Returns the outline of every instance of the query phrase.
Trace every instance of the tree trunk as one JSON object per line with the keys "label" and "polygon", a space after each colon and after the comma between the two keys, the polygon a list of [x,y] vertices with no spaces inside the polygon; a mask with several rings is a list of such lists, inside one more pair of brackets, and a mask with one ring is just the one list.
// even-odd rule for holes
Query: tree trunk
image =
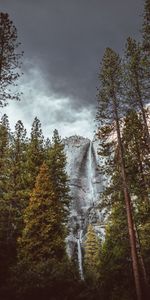
{"label": "tree trunk", "polygon": [[136,291],[137,297],[138,300],[144,300],[142,297],[142,292],[140,274],[138,259],[138,256],[136,246],[136,237],[134,229],[134,223],[132,214],[131,201],[127,182],[127,178],[125,168],[124,154],[123,147],[121,139],[120,128],[118,113],[116,99],[114,95],[113,98],[113,106],[115,119],[117,136],[119,153],[120,159],[121,171],[123,187],[125,201],[127,216],[128,229],[131,252],[132,263],[134,278]]}
{"label": "tree trunk", "polygon": [[143,291],[144,300],[149,300],[149,293],[150,289],[148,281],[147,276],[145,265],[142,254],[141,253],[141,247],[140,240],[137,228],[136,229],[136,224],[135,226],[135,231],[136,235],[137,247],[138,254],[140,267],[142,275]]}

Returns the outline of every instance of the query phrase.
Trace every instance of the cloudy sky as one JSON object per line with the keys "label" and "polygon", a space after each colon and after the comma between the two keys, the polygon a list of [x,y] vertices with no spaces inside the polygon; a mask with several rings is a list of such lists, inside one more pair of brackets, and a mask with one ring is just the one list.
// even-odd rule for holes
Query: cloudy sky
{"label": "cloudy sky", "polygon": [[21,119],[29,132],[35,115],[41,120],[44,136],[51,136],[54,129],[58,129],[62,137],[77,134],[92,138],[95,124],[94,122],[96,107],[96,88],[98,85],[97,76],[98,78],[99,65],[106,47],[111,47],[118,52],[122,53],[126,39],[129,35],[138,39],[141,37],[139,33],[142,20],[143,0],[0,0],[0,11],[9,13],[10,17],[17,29],[18,33],[18,41],[22,42],[22,47],[24,51],[23,64],[22,69],[24,73],[19,83],[19,87],[23,93],[22,99],[20,103],[13,102],[5,109],[1,109],[0,114],[7,113],[12,127],[18,119]]}

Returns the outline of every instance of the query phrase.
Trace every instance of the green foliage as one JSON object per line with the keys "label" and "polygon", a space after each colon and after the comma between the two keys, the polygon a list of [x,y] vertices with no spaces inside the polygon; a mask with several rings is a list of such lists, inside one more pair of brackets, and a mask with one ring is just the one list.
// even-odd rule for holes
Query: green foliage
{"label": "green foliage", "polygon": [[49,174],[49,170],[46,164],[44,162],[40,169],[39,175],[37,177],[35,187],[32,193],[30,198],[29,205],[26,209],[24,213],[24,220],[25,226],[22,233],[22,237],[19,238],[19,259],[26,259],[33,265],[37,265],[43,261],[43,262],[50,258],[56,258],[60,261],[65,255],[65,243],[64,239],[65,235],[65,228],[61,221],[59,214],[59,205],[57,197],[53,188]]}
{"label": "green foliage", "polygon": [[9,198],[8,197],[9,183],[10,171],[11,167],[10,158],[10,131],[8,118],[5,114],[1,119],[0,128],[0,287],[3,286],[3,281],[4,283],[8,275],[8,269],[13,259],[14,249],[12,241],[12,233],[13,229],[11,219],[12,221],[12,211],[13,211],[11,203]]}
{"label": "green foliage", "polygon": [[121,92],[121,88],[122,86],[121,81],[122,77],[121,62],[119,55],[116,53],[110,48],[106,48],[102,61],[100,68],[99,78],[100,82],[100,84],[97,97],[98,99],[98,103],[97,120],[100,122],[101,128],[104,123],[105,126],[109,125],[110,126],[111,125],[113,130],[114,112],[113,114],[114,109],[113,104],[114,95],[116,95],[117,93],[118,99],[116,99],[117,103],[116,103],[118,107],[119,105],[119,95]]}
{"label": "green foliage", "polygon": [[85,272],[86,278],[92,280],[90,279],[96,280],[96,278],[98,275],[99,262],[100,248],[100,241],[97,236],[92,225],[91,224],[88,226],[87,233],[84,247],[85,251],[84,258]]}
{"label": "green foliage", "polygon": [[[17,122],[14,133],[10,132],[8,117],[4,114],[0,123],[0,298],[6,300],[28,300],[32,299],[74,300],[78,299],[85,300],[131,300],[135,299],[134,286],[125,206],[123,198],[120,154],[122,150],[128,187],[130,191],[134,216],[134,221],[136,236],[136,243],[141,279],[143,290],[146,288],[142,264],[144,263],[148,281],[150,281],[150,240],[149,236],[150,228],[150,201],[149,197],[150,175],[149,150],[148,111],[145,107],[150,98],[149,92],[150,62],[149,50],[150,32],[150,1],[146,0],[145,4],[142,31],[142,40],[140,44],[131,38],[127,39],[123,61],[111,48],[106,48],[100,69],[98,97],[98,110],[96,118],[98,122],[99,155],[101,161],[100,170],[105,181],[105,188],[101,196],[101,202],[100,207],[105,209],[105,238],[100,242],[92,226],[89,225],[85,242],[84,264],[85,282],[79,280],[76,262],[67,258],[65,241],[68,232],[67,227],[70,200],[69,189],[69,182],[66,172],[66,158],[63,144],[57,130],[54,131],[52,142],[48,139],[44,141],[40,122],[38,118],[34,119],[32,126],[30,140],[26,136],[26,131],[21,121]],[[23,53],[17,53],[18,45],[16,28],[10,20],[8,14],[0,13],[0,107],[5,106],[10,99],[19,99],[20,94],[9,91],[9,86],[16,86],[16,81],[19,77],[20,60]],[[147,289],[143,296],[146,300]]]}
{"label": "green foliage", "polygon": [[145,132],[145,139],[147,143],[147,144],[150,148],[150,139],[147,120],[147,112],[144,106],[145,104],[149,103],[150,96],[149,91],[149,86],[148,73],[147,73],[149,69],[148,57],[143,51],[143,49],[140,43],[138,43],[134,40],[132,38],[128,38],[127,40],[125,52],[124,63],[125,64],[124,69],[124,74],[125,92],[126,102],[129,106],[129,108],[133,108],[141,112],[141,114],[143,121]]}
{"label": "green foliage", "polygon": [[[101,252],[100,277],[101,287],[106,298],[107,299],[133,299],[134,286],[133,282],[131,265],[130,252],[125,208],[123,203],[122,186],[120,178],[120,165],[118,161],[118,149],[116,149],[114,157],[114,166],[110,183],[106,188],[101,199],[102,205],[100,206],[107,208],[108,217],[106,223],[106,235]],[[144,136],[144,127],[140,117],[134,110],[130,110],[124,119],[124,123],[122,131],[122,137],[126,170],[127,177],[132,197],[132,201],[134,210],[134,219],[136,226],[136,233],[138,233],[137,243],[138,255],[140,264],[142,258],[145,264],[148,277],[149,277],[149,259],[148,250],[150,247],[148,233],[150,221],[149,217],[150,213],[149,192],[149,169],[148,148]],[[141,270],[141,278],[143,279],[142,268]],[[145,283],[143,283],[143,291],[145,288]],[[112,171],[111,166],[110,169]]]}
{"label": "green foliage", "polygon": [[[64,147],[59,136],[55,129],[52,146],[49,139],[45,143],[43,138],[40,121],[36,118],[33,123],[30,141],[26,136],[26,131],[21,121],[17,122],[14,133],[10,133],[8,118],[4,114],[0,124],[0,213],[0,249],[0,273],[1,283],[0,292],[4,298],[5,291],[10,290],[6,286],[10,284],[7,281],[10,276],[16,276],[16,272],[20,272],[20,266],[26,264],[26,267],[32,264],[33,273],[43,264],[45,266],[54,260],[57,265],[52,273],[59,269],[59,264],[69,267],[69,261],[67,260],[65,239],[67,235],[67,225],[69,202],[70,201],[68,179],[65,169],[66,165],[66,158],[64,152]],[[19,260],[16,267],[18,271],[10,272],[11,268],[15,271],[17,238],[19,241],[19,247],[18,254]],[[44,158],[48,165],[43,164]],[[36,176],[38,181],[35,186]],[[26,274],[31,270],[27,270]]]}
{"label": "green foliage", "polygon": [[26,135],[26,130],[23,124],[20,120],[16,123],[14,132],[11,136],[11,147],[10,151],[11,165],[11,169],[9,183],[9,193],[8,197],[9,197],[11,202],[14,209],[15,216],[14,217],[14,223],[16,230],[16,238],[21,231],[23,227],[23,222],[22,218],[23,212],[28,203],[28,194],[27,183],[28,185],[27,178],[28,174],[27,163],[27,143],[28,141]]}
{"label": "green foliage", "polygon": [[[52,257],[35,265],[31,264],[26,261],[21,261],[13,270],[13,275],[10,283],[11,289],[11,295],[9,299],[12,299],[12,295],[16,293],[16,299],[26,300],[39,299],[46,299],[44,300],[53,299],[58,300],[63,299],[61,300],[70,299],[80,299],[80,294],[84,293],[85,289],[86,289],[85,285],[81,284],[78,280],[74,271],[73,264],[69,263],[67,259],[63,259],[61,262],[56,259]],[[81,299],[89,299],[85,298],[81,297]]]}
{"label": "green foliage", "polygon": [[114,153],[117,146],[117,136],[119,135],[121,124],[121,118],[125,112],[123,112],[122,107],[122,73],[121,60],[118,54],[111,49],[110,48],[106,48],[102,61],[100,68],[99,78],[100,82],[97,96],[98,100],[98,106],[96,118],[98,125],[97,135],[99,142],[99,146],[98,153],[100,157],[100,165],[101,173],[105,176],[102,178],[106,179],[106,185],[110,184],[109,183],[110,176],[113,172],[114,168]]}
{"label": "green foliage", "polygon": [[129,243],[127,222],[126,217],[126,213],[123,201],[123,197],[121,193],[120,198],[116,197],[115,202],[113,205],[112,209],[107,221],[106,230],[106,234],[105,239],[102,245],[100,256],[100,268],[99,283],[104,295],[104,299],[113,299],[117,300],[122,299],[135,299],[133,294],[134,290],[134,284],[132,274],[132,268],[130,256],[130,250]]}
{"label": "green foliage", "polygon": [[140,115],[139,115],[133,110],[128,112],[124,121],[123,134],[123,143],[125,151],[125,157],[128,180],[130,184],[130,189],[133,195],[140,199],[145,200],[148,204],[148,197],[149,175],[149,170],[150,166],[148,154],[149,155],[148,148],[145,139],[145,135],[143,123]]}
{"label": "green foliage", "polygon": [[[105,51],[100,70],[100,85],[98,93],[98,110],[97,117],[98,125],[99,153],[101,156],[101,171],[106,179],[105,189],[101,195],[102,197],[100,206],[106,210],[109,216],[107,222],[113,214],[113,210],[116,209],[117,199],[123,199],[122,193],[124,190],[124,197],[126,205],[126,213],[128,221],[128,231],[132,228],[130,232],[130,242],[133,267],[135,281],[139,277],[137,281],[138,290],[141,290],[142,285],[145,280],[141,262],[143,260],[142,253],[142,243],[140,246],[140,228],[147,228],[149,207],[149,139],[147,116],[147,112],[143,105],[148,102],[148,82],[146,78],[146,70],[148,66],[145,59],[141,45],[130,38],[127,41],[124,65],[117,54],[112,50],[108,48]],[[131,266],[126,269],[126,276],[123,272],[125,263],[131,260],[129,252],[127,257],[125,251],[130,247],[121,243],[121,233],[117,231],[117,227],[115,223],[109,228],[114,228],[114,235],[116,234],[119,242],[117,246],[117,240],[110,248],[112,261],[107,260],[108,251],[107,246],[111,245],[113,234],[106,233],[106,239],[103,246],[102,267],[102,276],[104,284],[104,293],[108,299],[124,299],[133,298],[128,278],[132,279]],[[123,221],[123,214],[121,214],[121,220],[118,213],[117,220]],[[106,275],[104,269],[110,262],[110,269],[106,269]],[[106,293],[109,285],[111,292]],[[135,232],[139,234],[139,239],[135,236]],[[124,266],[120,260],[123,256]],[[108,275],[112,266],[112,274]],[[113,278],[115,282],[111,282],[110,278]],[[141,294],[137,292],[139,300]],[[130,213],[127,207],[131,207]],[[124,288],[127,292],[125,296]],[[139,114],[134,110],[136,108]],[[140,264],[139,272],[137,271]],[[105,246],[106,248],[106,256],[105,253]]]}
{"label": "green foliage", "polygon": [[49,167],[49,172],[51,180],[53,187],[53,189],[58,201],[60,209],[60,219],[62,214],[63,221],[67,222],[69,205],[70,201],[69,188],[69,182],[68,177],[66,171],[66,156],[64,152],[64,146],[60,138],[57,130],[55,130],[53,135],[51,147],[49,149],[47,159],[47,163]]}
{"label": "green foliage", "polygon": [[143,49],[147,54],[149,60],[150,48],[150,4],[149,0],[145,0],[144,10],[143,21],[142,31],[143,37]]}
{"label": "green foliage", "polygon": [[8,180],[8,176],[10,167],[10,160],[9,162],[10,151],[9,147],[10,143],[10,132],[9,123],[7,115],[4,115],[1,120],[0,125],[0,192],[1,198],[7,189]]}
{"label": "green foliage", "polygon": [[14,92],[14,88],[11,93],[10,86],[16,87],[16,82],[20,75],[19,69],[21,65],[20,60],[23,54],[24,53],[18,53],[17,50],[20,44],[17,41],[17,32],[16,28],[13,24],[13,23],[9,18],[9,14],[0,12],[0,107],[7,105],[8,100],[14,100],[14,99],[18,100],[20,99],[20,95],[18,92]]}
{"label": "green foliage", "polygon": [[150,205],[149,188],[150,184],[149,180],[150,168],[149,157],[149,153],[147,145],[144,136],[144,127],[141,121],[141,117],[134,111],[130,111],[126,117],[124,126],[123,130],[123,134],[125,153],[125,157],[126,165],[128,180],[130,185],[130,189],[132,193],[134,210],[134,216],[138,238],[139,255],[144,259],[146,271],[149,273],[149,260],[147,254],[148,249],[150,249],[150,243],[148,235],[147,235],[150,222]]}
{"label": "green foliage", "polygon": [[39,171],[40,167],[42,164],[44,160],[44,140],[42,132],[40,120],[36,117],[35,118],[32,125],[31,132],[30,140],[28,145],[27,154],[27,158],[28,178],[28,184],[29,190],[30,192],[33,188],[35,184],[35,181]]}
{"label": "green foliage", "polygon": [[[63,196],[62,192],[63,188],[63,182],[60,177],[55,173],[55,177],[56,181],[51,177],[52,173],[51,169],[56,158],[59,158],[59,151],[55,141],[52,153],[54,156],[54,149],[57,149],[55,158],[51,161],[49,159],[49,168],[44,162],[40,168],[40,171],[36,179],[35,187],[32,192],[28,207],[24,210],[24,228],[22,232],[22,236],[18,239],[18,264],[16,272],[22,272],[22,265],[26,266],[25,278],[21,276],[22,283],[21,287],[26,289],[28,293],[34,294],[34,289],[41,291],[44,289],[44,294],[47,290],[57,295],[57,292],[53,290],[56,286],[68,280],[66,271],[64,269],[69,268],[69,262],[66,253],[66,245],[65,240],[67,233],[67,229],[65,225],[66,217],[66,212],[63,208],[65,202],[61,201],[60,195]],[[57,171],[59,175],[62,174],[61,166],[65,167],[65,160],[62,162],[56,161]],[[65,198],[67,195],[67,191],[65,188]],[[65,273],[65,280],[62,279]],[[31,276],[32,280],[28,281]],[[23,290],[20,291],[24,294]],[[39,288],[36,288],[37,284]],[[57,180],[59,178],[59,183]],[[63,157],[65,159],[64,154]]]}

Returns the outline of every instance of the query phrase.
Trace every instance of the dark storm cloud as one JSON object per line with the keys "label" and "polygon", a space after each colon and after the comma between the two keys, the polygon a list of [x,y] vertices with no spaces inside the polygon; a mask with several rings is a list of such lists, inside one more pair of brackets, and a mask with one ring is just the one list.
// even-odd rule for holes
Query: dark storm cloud
{"label": "dark storm cloud", "polygon": [[143,0],[46,0],[0,0],[0,7],[1,11],[7,11],[14,22],[18,30],[19,40],[21,40],[25,53],[24,57],[29,59],[34,62],[41,71],[47,83],[56,95],[60,97],[70,97],[73,107],[83,107],[93,103],[95,107],[95,98],[97,82],[97,75],[100,61],[102,57],[105,47],[109,46],[121,53],[126,39],[130,34],[134,37],[139,37],[139,32],[141,19],[139,15],[141,15],[143,7]]}

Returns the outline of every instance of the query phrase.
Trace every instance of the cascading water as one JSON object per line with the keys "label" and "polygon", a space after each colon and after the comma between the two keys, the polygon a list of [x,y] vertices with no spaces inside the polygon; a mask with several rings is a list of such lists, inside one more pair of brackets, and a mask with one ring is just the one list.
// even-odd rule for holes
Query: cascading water
{"label": "cascading water", "polygon": [[99,212],[97,209],[97,204],[99,197],[99,193],[101,190],[101,178],[98,173],[98,169],[97,150],[94,143],[89,140],[90,139],[79,138],[75,136],[70,138],[65,141],[65,151],[68,159],[67,172],[69,176],[70,180],[71,198],[72,196],[69,224],[70,232],[67,238],[67,250],[70,257],[75,257],[77,254],[80,277],[84,281],[83,266],[83,261],[82,248],[84,245],[85,236],[88,224],[91,223],[96,225],[98,230],[97,221],[100,217],[99,216]]}
{"label": "cascading water", "polygon": [[[88,194],[88,206],[92,208],[94,206],[95,196],[95,191],[93,182],[95,175],[94,170],[93,170],[95,166],[95,160],[93,146],[91,140],[83,158],[82,165],[81,163],[82,176],[87,180]],[[84,279],[82,262],[82,249],[81,249],[83,229],[82,224],[80,224],[80,230],[78,233],[77,246],[78,244],[78,260],[80,276],[83,281]]]}
{"label": "cascading water", "polygon": [[82,251],[81,247],[82,237],[82,232],[84,231],[80,230],[79,233],[78,240],[77,238],[78,252],[78,256],[79,270],[81,279],[84,280],[83,272],[82,257]]}
{"label": "cascading water", "polygon": [[89,147],[89,151],[88,162],[89,160],[88,167],[88,176],[89,186],[89,190],[90,194],[89,192],[90,201],[92,206],[94,205],[95,196],[93,182],[94,177],[93,170],[93,160],[92,145],[93,147],[92,142],[90,142]]}

